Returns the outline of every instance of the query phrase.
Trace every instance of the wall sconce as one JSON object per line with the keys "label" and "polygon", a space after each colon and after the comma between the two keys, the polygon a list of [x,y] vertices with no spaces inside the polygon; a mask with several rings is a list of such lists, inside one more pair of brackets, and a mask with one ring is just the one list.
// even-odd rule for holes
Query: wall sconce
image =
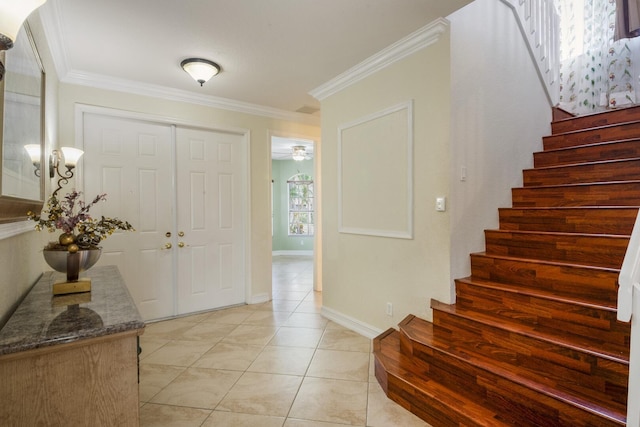
{"label": "wall sconce", "polygon": [[195,80],[202,86],[206,82],[211,78],[220,72],[220,66],[213,62],[205,59],[197,58],[189,58],[181,61],[181,67]]}
{"label": "wall sconce", "polygon": [[[0,51],[12,49],[18,33],[23,23],[32,12],[46,2],[46,0],[0,0]],[[5,70],[4,65],[0,61],[0,80],[2,80]]]}
{"label": "wall sconce", "polygon": [[29,144],[24,146],[25,150],[26,150],[31,161],[35,169],[34,172],[37,177],[41,177],[41,153],[39,144]]}
{"label": "wall sconce", "polygon": [[[52,196],[55,196],[65,183],[66,185],[74,175],[73,171],[84,152],[82,150],[70,147],[61,147],[60,151],[54,149],[50,157],[50,178],[54,178],[57,174],[58,178],[57,189],[53,192]],[[66,171],[61,172],[59,167],[63,157]]]}
{"label": "wall sconce", "polygon": [[304,146],[296,146],[292,147],[292,156],[293,160],[298,161],[300,161],[305,160],[306,156],[306,150]]}

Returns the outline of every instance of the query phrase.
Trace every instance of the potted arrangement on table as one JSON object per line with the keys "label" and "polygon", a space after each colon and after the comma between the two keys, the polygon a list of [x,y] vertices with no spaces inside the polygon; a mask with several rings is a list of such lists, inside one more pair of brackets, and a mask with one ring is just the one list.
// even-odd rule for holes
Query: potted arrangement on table
{"label": "potted arrangement on table", "polygon": [[82,193],[74,190],[66,195],[60,200],[57,195],[59,187],[48,200],[40,216],[32,212],[27,213],[28,219],[36,221],[35,230],[40,231],[45,229],[50,232],[61,231],[57,241],[50,242],[43,250],[45,260],[50,267],[57,271],[67,273],[67,281],[54,284],[53,293],[60,294],[90,291],[90,280],[78,281],[79,272],[87,270],[97,262],[101,253],[99,243],[118,230],[135,231],[129,222],[114,218],[102,217],[98,219],[92,218],[89,213],[90,209],[96,204],[106,200],[106,194],[100,194],[87,204],[81,198]]}

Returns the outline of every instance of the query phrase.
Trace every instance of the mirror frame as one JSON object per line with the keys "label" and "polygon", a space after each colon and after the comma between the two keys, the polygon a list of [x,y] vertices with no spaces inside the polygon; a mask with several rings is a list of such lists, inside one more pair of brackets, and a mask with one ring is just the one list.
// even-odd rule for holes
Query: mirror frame
{"label": "mirror frame", "polygon": [[[4,128],[5,83],[4,80],[0,81],[0,224],[5,223],[23,221],[27,221],[27,212],[31,211],[39,213],[44,205],[45,181],[45,177],[49,172],[45,158],[45,86],[46,76],[43,64],[39,54],[30,28],[28,22],[24,22],[24,28],[27,38],[23,40],[17,40],[16,43],[29,43],[32,49],[34,57],[40,69],[41,74],[40,97],[40,145],[41,149],[40,176],[40,200],[34,200],[2,195],[1,193],[2,185],[2,163]],[[2,51],[0,58],[6,65],[6,51]]]}

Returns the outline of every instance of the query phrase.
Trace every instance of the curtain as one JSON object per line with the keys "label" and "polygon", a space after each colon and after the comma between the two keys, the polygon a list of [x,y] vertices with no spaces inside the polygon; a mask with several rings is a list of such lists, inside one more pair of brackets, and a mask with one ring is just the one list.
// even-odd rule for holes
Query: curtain
{"label": "curtain", "polygon": [[616,5],[617,9],[616,13],[616,17],[615,40],[640,36],[640,0],[616,0]]}
{"label": "curtain", "polygon": [[558,9],[561,19],[561,35],[560,106],[573,113],[580,115],[617,107],[636,101],[631,70],[632,53],[627,39],[615,40],[616,16],[616,0],[558,0]]}

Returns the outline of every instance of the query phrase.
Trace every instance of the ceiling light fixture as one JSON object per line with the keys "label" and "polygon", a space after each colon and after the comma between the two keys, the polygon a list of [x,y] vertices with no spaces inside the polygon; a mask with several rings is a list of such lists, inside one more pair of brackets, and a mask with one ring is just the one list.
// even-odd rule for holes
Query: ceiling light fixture
{"label": "ceiling light fixture", "polygon": [[[0,0],[0,51],[11,49],[17,37],[19,31],[27,17],[36,9],[46,2],[46,0]],[[5,71],[4,66],[0,61],[0,79],[1,81]]]}
{"label": "ceiling light fixture", "polygon": [[306,156],[306,150],[304,146],[296,146],[292,147],[292,154],[293,160],[298,161],[300,161],[305,160]]}
{"label": "ceiling light fixture", "polygon": [[197,58],[189,58],[181,61],[181,67],[195,80],[202,86],[206,82],[211,78],[220,72],[220,66],[213,62],[205,59]]}

